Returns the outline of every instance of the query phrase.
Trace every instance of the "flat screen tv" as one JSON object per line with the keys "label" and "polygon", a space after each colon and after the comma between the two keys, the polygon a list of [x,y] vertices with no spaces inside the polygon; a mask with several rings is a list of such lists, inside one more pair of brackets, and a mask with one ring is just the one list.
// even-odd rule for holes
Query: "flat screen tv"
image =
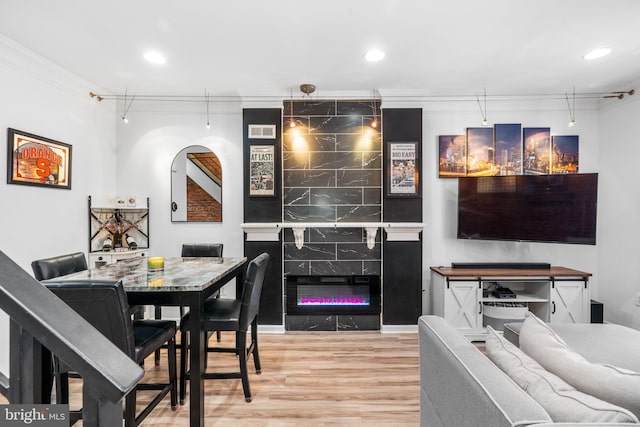
{"label": "flat screen tv", "polygon": [[465,239],[524,241],[596,245],[596,225],[598,173],[585,174],[533,175],[478,177],[459,177],[458,206],[458,219],[457,238]]}

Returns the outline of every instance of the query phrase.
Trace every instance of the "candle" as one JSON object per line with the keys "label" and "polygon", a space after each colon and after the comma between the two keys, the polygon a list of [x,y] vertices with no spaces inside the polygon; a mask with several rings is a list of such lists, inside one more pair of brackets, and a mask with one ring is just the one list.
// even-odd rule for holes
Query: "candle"
{"label": "candle", "polygon": [[158,269],[163,269],[164,267],[164,257],[149,257],[148,260],[148,268],[151,269],[157,270]]}

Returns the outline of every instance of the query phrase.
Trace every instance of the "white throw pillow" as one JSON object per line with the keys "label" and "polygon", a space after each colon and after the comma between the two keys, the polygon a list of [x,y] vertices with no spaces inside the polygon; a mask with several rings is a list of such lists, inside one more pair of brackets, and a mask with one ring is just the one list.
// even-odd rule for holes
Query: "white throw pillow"
{"label": "white throw pillow", "polygon": [[[605,364],[599,364],[590,362],[572,349],[544,322],[531,313],[527,313],[526,318],[520,331],[519,342],[520,348],[539,363],[547,370],[555,374],[578,390],[627,409],[640,418],[640,374],[632,371]],[[610,351],[617,351],[614,347]]]}
{"label": "white throw pillow", "polygon": [[487,329],[486,348],[489,358],[545,409],[554,422],[566,422],[619,423],[638,422],[637,418],[629,411],[581,392],[572,387],[555,375],[547,371],[534,360],[488,326]]}

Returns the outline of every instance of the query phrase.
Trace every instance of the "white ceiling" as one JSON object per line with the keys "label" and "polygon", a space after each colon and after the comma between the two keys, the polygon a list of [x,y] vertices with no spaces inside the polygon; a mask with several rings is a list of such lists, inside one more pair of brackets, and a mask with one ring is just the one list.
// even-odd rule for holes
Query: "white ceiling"
{"label": "white ceiling", "polygon": [[[127,91],[132,94],[184,95],[245,95],[299,96],[298,85],[311,82],[317,86],[316,95],[345,92],[372,92],[451,96],[487,93],[501,95],[563,93],[575,90],[580,93],[628,90],[640,77],[640,0],[329,0],[323,1],[283,0],[0,0],[0,33],[114,95]],[[149,65],[141,56],[150,48],[163,52],[168,60],[164,66]],[[588,62],[581,57],[589,51],[602,46],[612,47],[612,53],[603,59]],[[379,63],[366,63],[364,53],[373,46],[385,50],[386,58]]]}

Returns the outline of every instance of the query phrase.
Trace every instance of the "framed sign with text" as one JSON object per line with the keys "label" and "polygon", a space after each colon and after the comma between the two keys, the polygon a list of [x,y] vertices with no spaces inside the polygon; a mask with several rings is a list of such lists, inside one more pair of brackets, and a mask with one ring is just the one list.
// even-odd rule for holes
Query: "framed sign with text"
{"label": "framed sign with text", "polygon": [[275,174],[274,145],[251,145],[249,163],[250,179],[249,196],[267,196],[265,197],[275,196]]}
{"label": "framed sign with text", "polygon": [[7,174],[7,183],[24,185],[41,186],[52,188],[71,189],[71,162],[72,146],[67,144],[21,131],[9,128],[8,133]]}
{"label": "framed sign with text", "polygon": [[393,142],[388,144],[387,156],[389,176],[387,192],[387,196],[392,197],[415,197],[419,195],[418,145],[417,142]]}

